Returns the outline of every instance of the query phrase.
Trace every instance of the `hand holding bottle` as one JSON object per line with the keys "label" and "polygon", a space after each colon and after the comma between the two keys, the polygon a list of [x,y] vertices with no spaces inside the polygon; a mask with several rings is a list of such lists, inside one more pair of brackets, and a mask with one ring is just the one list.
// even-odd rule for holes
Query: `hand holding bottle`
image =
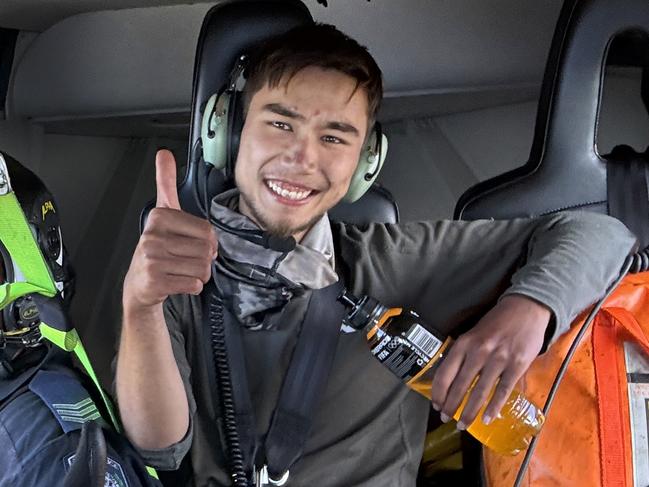
{"label": "hand holding bottle", "polygon": [[447,417],[452,417],[468,393],[469,397],[458,422],[458,427],[463,428],[472,423],[480,409],[489,401],[482,418],[483,422],[488,423],[497,416],[520,378],[527,370],[541,349],[551,313],[548,308],[531,299],[521,295],[510,295],[503,298],[469,331],[455,341],[434,375],[431,399],[434,407]]}

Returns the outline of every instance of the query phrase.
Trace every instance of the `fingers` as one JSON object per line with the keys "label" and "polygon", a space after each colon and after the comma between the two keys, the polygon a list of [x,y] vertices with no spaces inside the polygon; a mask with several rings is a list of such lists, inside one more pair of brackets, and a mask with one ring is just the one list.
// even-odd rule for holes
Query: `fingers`
{"label": "fingers", "polygon": [[[468,357],[466,357],[460,370],[448,391],[447,397],[441,409],[449,417],[453,416],[460,406],[480,372],[481,363],[477,363],[468,359]],[[458,428],[463,429],[472,422],[475,417],[475,413],[472,417],[466,417],[462,420],[458,421]]]}
{"label": "fingers", "polygon": [[[479,411],[486,406],[482,419],[487,424],[497,417],[511,394],[516,384],[527,368],[527,364],[513,353],[511,357],[506,353],[499,350],[484,352],[488,347],[470,346],[470,340],[465,343],[457,340],[435,374],[432,386],[432,405],[441,412],[444,422],[454,415],[463,404],[461,415],[458,419],[458,429],[464,429],[474,422]],[[466,403],[462,404],[466,397]]]}
{"label": "fingers", "polygon": [[[505,364],[499,361],[494,361],[487,364],[480,373],[479,377],[470,393],[468,400],[465,405],[459,420],[460,426],[468,426],[475,420],[478,413],[486,404],[493,391],[502,372]],[[489,424],[496,414],[489,415],[484,414],[482,420],[485,424]],[[499,412],[500,408],[495,411]]]}
{"label": "fingers", "polygon": [[515,367],[504,370],[501,377],[497,385],[496,385],[494,393],[483,415],[484,420],[497,418],[511,394],[516,384],[523,374],[526,368],[522,369]]}
{"label": "fingers", "polygon": [[171,276],[182,276],[197,279],[203,283],[208,282],[211,276],[211,266],[203,259],[197,258],[175,257],[172,259],[164,257],[153,257],[149,259],[148,265],[154,268],[151,272],[157,274],[161,280],[167,279]]}
{"label": "fingers", "polygon": [[215,239],[200,239],[174,235],[174,238],[168,238],[164,246],[164,250],[171,256],[194,258],[209,261],[213,260],[216,256],[217,249],[215,248],[218,244]]}
{"label": "fingers", "polygon": [[[455,341],[451,346],[447,356],[443,360],[441,364],[435,373],[432,384],[432,388],[431,401],[436,410],[443,410],[442,406],[446,403],[448,393],[451,386],[461,368],[464,358],[464,351],[461,343]],[[447,415],[451,416],[452,412]]]}
{"label": "fingers", "polygon": [[164,208],[153,208],[148,216],[146,227],[141,240],[151,236],[157,239],[156,244],[163,245],[174,255],[193,257],[205,250],[205,242],[209,245],[211,250],[210,255],[213,259],[218,248],[218,240],[214,229],[208,221],[185,212]]}
{"label": "fingers", "polygon": [[180,210],[180,206],[176,181],[176,162],[172,153],[167,150],[159,150],[156,155],[156,192],[157,196],[156,203],[156,208],[167,208]]}

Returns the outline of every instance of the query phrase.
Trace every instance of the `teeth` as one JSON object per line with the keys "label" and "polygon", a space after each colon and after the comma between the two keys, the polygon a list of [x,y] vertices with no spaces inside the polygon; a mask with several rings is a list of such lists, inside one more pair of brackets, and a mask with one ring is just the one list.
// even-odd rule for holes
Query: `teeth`
{"label": "teeth", "polygon": [[274,192],[279,195],[285,198],[296,201],[304,199],[310,195],[312,191],[310,190],[303,191],[289,190],[272,181],[267,181],[266,183],[269,188]]}

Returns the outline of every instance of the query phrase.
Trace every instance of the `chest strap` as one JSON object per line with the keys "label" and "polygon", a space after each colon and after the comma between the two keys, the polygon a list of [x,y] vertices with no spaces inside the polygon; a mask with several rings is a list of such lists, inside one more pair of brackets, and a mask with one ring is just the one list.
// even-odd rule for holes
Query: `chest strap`
{"label": "chest strap", "polygon": [[[222,326],[227,347],[227,361],[237,434],[235,448],[228,444],[230,460],[241,461],[249,479],[254,472],[256,485],[282,485],[287,481],[290,468],[302,455],[319,401],[325,390],[332,366],[345,309],[337,299],[343,288],[339,282],[321,289],[312,291],[307,308],[281,389],[265,441],[260,445],[255,433],[255,420],[247,377],[240,324],[232,314],[224,307],[215,293],[210,293],[212,311],[211,328]],[[221,379],[219,384],[222,411],[224,415],[228,413]],[[220,313],[214,313],[216,306],[221,306],[222,320],[215,319]],[[217,376],[222,379],[224,372],[217,370]],[[226,431],[225,437],[231,436],[231,432]]]}

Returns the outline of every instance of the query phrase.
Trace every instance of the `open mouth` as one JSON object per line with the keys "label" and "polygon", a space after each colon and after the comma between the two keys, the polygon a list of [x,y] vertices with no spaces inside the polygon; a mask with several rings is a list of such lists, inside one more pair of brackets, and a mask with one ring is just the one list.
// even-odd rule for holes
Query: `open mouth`
{"label": "open mouth", "polygon": [[318,191],[302,186],[297,185],[283,181],[274,179],[268,179],[264,181],[268,189],[275,195],[284,200],[296,203],[306,201],[311,196],[317,193]]}

